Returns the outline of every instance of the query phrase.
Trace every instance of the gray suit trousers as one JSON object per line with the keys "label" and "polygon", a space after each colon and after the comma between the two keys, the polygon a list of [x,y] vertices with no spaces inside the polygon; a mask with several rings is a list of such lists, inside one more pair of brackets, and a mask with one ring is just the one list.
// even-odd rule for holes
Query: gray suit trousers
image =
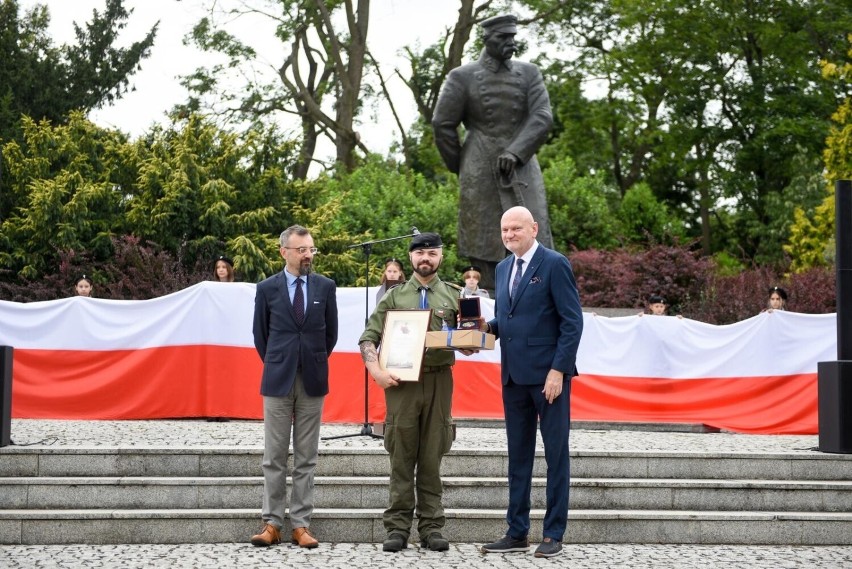
{"label": "gray suit trousers", "polygon": [[265,522],[279,528],[283,527],[287,500],[286,481],[288,473],[288,456],[292,429],[293,439],[293,466],[289,513],[292,528],[309,527],[314,501],[314,473],[317,462],[319,438],[324,396],[312,397],[305,394],[301,373],[299,371],[290,394],[284,397],[263,396],[264,420],[264,456],[262,466],[264,477],[264,491],[262,517]]}

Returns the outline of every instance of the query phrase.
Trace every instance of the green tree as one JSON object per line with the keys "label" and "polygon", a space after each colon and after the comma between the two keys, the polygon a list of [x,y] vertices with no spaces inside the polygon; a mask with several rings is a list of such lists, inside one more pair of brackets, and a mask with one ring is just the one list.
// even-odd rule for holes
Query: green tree
{"label": "green tree", "polygon": [[621,202],[618,214],[624,239],[629,243],[650,245],[655,244],[675,244],[684,237],[683,226],[676,217],[671,214],[667,206],[656,199],[648,184],[640,183],[628,190]]}
{"label": "green tree", "polygon": [[[852,25],[852,16],[846,2],[718,1],[697,3],[684,1],[524,0],[545,38],[577,57],[568,59],[566,70],[586,80],[594,79],[604,94],[595,97],[603,111],[581,115],[596,132],[585,137],[594,144],[606,139],[609,177],[624,193],[638,181],[649,183],[655,195],[685,219],[687,228],[697,235],[700,230],[706,250],[713,242],[734,242],[734,252],[753,258],[769,249],[760,245],[766,235],[753,229],[769,226],[768,196],[782,192],[796,175],[793,157],[804,152],[807,163],[820,154],[828,128],[828,118],[843,88],[821,81],[813,62],[822,57],[843,58],[845,34]],[[735,214],[725,228],[731,235],[710,241],[711,212],[723,203],[734,203]],[[563,133],[556,131],[552,137],[559,142]],[[561,145],[571,149],[572,140]]]}
{"label": "green tree", "polygon": [[[251,124],[261,124],[280,114],[298,116],[302,128],[299,158],[293,165],[293,177],[306,179],[320,137],[327,137],[336,146],[336,160],[352,171],[356,164],[356,149],[367,152],[356,130],[356,122],[364,94],[362,85],[367,57],[367,38],[370,8],[370,0],[276,0],[269,2],[212,2],[209,15],[198,22],[187,40],[203,50],[224,55],[227,63],[197,70],[183,81],[194,95],[183,108],[192,111],[201,109],[206,98],[213,97],[222,102],[214,110]],[[252,45],[252,38],[238,36],[225,30],[226,24],[237,19],[252,19],[256,22],[274,25],[274,33],[284,48],[284,57],[270,66],[261,63],[262,57]],[[224,80],[238,73],[244,80],[247,67],[257,70],[242,90],[236,90]]]}
{"label": "green tree", "polygon": [[[17,0],[0,0],[0,128],[0,145],[13,140],[22,141],[21,116],[30,116],[37,122],[45,119],[56,125],[65,123],[71,110],[87,111],[120,98],[130,86],[130,78],[150,52],[157,30],[157,24],[139,41],[133,42],[127,47],[116,47],[120,31],[124,29],[132,12],[125,9],[121,0],[107,0],[104,12],[93,11],[92,18],[83,28],[75,24],[77,44],[55,46],[47,33],[50,20],[47,6],[38,4],[21,16]],[[0,220],[4,220],[18,204],[23,193],[10,189],[4,176],[0,176]],[[9,167],[6,157],[0,157],[0,174]]]}
{"label": "green tree", "polygon": [[66,125],[52,126],[46,119],[38,123],[28,117],[22,120],[23,142],[8,142],[3,149],[7,165],[6,186],[17,206],[0,225],[0,267],[23,279],[34,279],[54,269],[58,253],[64,250],[90,251],[105,258],[110,250],[112,237],[126,230],[123,203],[125,194],[136,175],[134,157],[125,137],[120,132],[101,129],[88,122],[81,112],[72,112]]}
{"label": "green tree", "polygon": [[254,281],[280,269],[277,235],[292,223],[321,226],[333,217],[335,203],[320,203],[321,190],[301,182],[294,183],[286,176],[296,153],[295,145],[283,139],[275,129],[258,130],[239,136],[196,116],[170,129],[157,128],[133,143],[119,132],[99,128],[87,121],[80,112],[72,112],[67,126],[24,118],[24,143],[10,142],[3,148],[9,164],[8,183],[19,205],[0,226],[0,266],[6,279],[36,279],[55,270],[62,256],[82,255],[100,264],[112,255],[116,237],[130,235],[179,260],[189,273],[203,266],[208,274],[211,260],[221,252],[231,255],[242,278]]}
{"label": "green tree", "polygon": [[[458,204],[457,183],[436,183],[413,171],[392,161],[371,154],[364,164],[351,173],[327,179],[324,184],[326,199],[340,203],[338,215],[325,230],[333,234],[349,231],[353,243],[400,236],[410,234],[413,226],[421,231],[439,233],[444,241],[444,260],[441,272],[442,278],[453,280],[458,278],[466,260],[458,259],[456,249]],[[403,239],[376,245],[372,251],[371,284],[378,284],[384,259],[390,256],[407,259],[408,239]],[[364,286],[363,257],[351,256],[353,263],[346,272],[336,274],[340,286]],[[406,272],[411,273],[406,262]]]}
{"label": "green tree", "polygon": [[572,249],[611,249],[619,243],[617,239],[619,222],[613,212],[613,205],[619,198],[617,190],[606,185],[602,175],[580,177],[571,158],[565,158],[561,161],[551,163],[543,174],[548,199],[550,220],[556,250],[566,252]]}
{"label": "green tree", "polygon": [[[799,207],[795,212],[795,222],[792,227],[790,238],[784,249],[792,258],[791,267],[794,272],[803,272],[812,267],[818,267],[833,263],[835,248],[835,205],[834,184],[837,180],[852,179],[852,97],[846,96],[832,116],[832,123],[824,151],[825,177],[828,184],[827,195],[819,206],[811,213]],[[835,63],[823,60],[821,64],[824,78],[845,85],[847,90],[852,81],[852,48],[850,46],[845,63]],[[852,34],[846,37],[852,47]]]}
{"label": "green tree", "polygon": [[10,140],[17,131],[15,126],[21,115],[28,115],[36,120],[47,119],[57,124],[63,122],[70,110],[87,111],[120,98],[129,89],[131,76],[139,69],[142,60],[148,57],[157,32],[158,23],[140,40],[125,48],[115,47],[132,12],[123,7],[123,0],[105,0],[106,6],[103,12],[93,11],[92,19],[82,27],[74,23],[76,44],[55,46],[46,32],[50,21],[48,7],[39,4],[21,16],[17,0],[0,0],[0,53],[3,63],[0,69],[0,139]]}
{"label": "green tree", "polygon": [[133,234],[158,244],[168,251],[181,252],[187,264],[206,263],[225,248],[234,258],[236,268],[245,279],[254,280],[274,272],[278,254],[275,239],[280,231],[298,220],[295,207],[313,208],[319,205],[303,184],[291,183],[287,173],[295,157],[296,150],[293,144],[282,139],[275,129],[251,131],[242,136],[230,131],[221,130],[209,120],[192,115],[179,130],[154,129],[148,137],[135,142],[139,171],[138,181],[126,204],[128,222]]}

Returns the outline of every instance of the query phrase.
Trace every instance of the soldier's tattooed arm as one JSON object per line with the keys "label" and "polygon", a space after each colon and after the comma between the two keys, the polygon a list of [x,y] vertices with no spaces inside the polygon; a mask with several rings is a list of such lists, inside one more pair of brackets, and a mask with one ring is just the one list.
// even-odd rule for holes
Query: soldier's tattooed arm
{"label": "soldier's tattooed arm", "polygon": [[364,362],[378,362],[378,357],[377,350],[375,344],[369,340],[365,340],[359,344],[360,348],[361,355]]}

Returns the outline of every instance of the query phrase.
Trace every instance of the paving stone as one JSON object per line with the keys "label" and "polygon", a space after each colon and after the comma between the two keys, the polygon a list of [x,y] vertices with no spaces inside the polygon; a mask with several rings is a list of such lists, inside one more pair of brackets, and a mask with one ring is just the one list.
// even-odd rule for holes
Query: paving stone
{"label": "paving stone", "polygon": [[[749,568],[852,567],[852,549],[847,546],[736,546],[582,543],[565,543],[563,556],[552,560],[536,560],[531,553],[483,556],[475,543],[452,543],[448,553],[425,552],[415,545],[395,555],[381,552],[381,543],[358,543],[358,537],[379,540],[383,531],[379,519],[368,529],[356,523],[335,529],[350,539],[342,543],[324,543],[316,550],[305,550],[286,544],[270,548],[256,548],[247,543],[215,543],[215,532],[227,529],[189,524],[185,531],[198,533],[200,543],[190,544],[0,546],[0,567],[11,569],[168,568],[248,568],[275,567],[373,569],[404,567],[474,569],[500,567],[513,569],[540,568],[546,563],[555,567],[590,568]],[[263,422],[236,420],[219,423],[196,420],[142,421],[57,421],[13,419],[11,435],[18,448],[93,448],[93,460],[86,475],[106,464],[119,464],[127,473],[157,470],[165,457],[132,458],[131,449],[192,447],[216,449],[216,454],[197,462],[169,465],[188,476],[232,471],[231,463],[243,464],[244,476],[256,476],[263,437]],[[683,476],[689,474],[688,453],[697,451],[730,454],[732,469],[736,468],[738,452],[755,455],[781,453],[792,455],[789,476],[795,479],[852,480],[852,467],[825,471],[823,454],[815,451],[819,437],[808,435],[747,435],[700,432],[668,432],[655,427],[653,431],[573,428],[571,435],[572,453],[603,454],[613,452],[658,451],[684,454]],[[471,469],[492,450],[506,448],[504,429],[461,424],[453,450],[472,450],[470,456],[459,455],[454,470]],[[43,464],[24,454],[3,456],[0,448],[0,476],[66,475],[61,457]],[[384,448],[381,439],[359,436],[320,441],[322,449],[364,449],[366,465],[377,465],[367,456]],[[321,436],[331,437],[359,432],[360,425],[323,425]],[[21,523],[0,523],[0,533],[21,534]],[[325,474],[347,476],[357,470],[351,465],[335,465],[344,471]],[[97,453],[97,449],[127,449],[128,455]],[[245,524],[244,519],[222,520],[218,524]],[[223,457],[223,449],[234,448],[234,457]],[[698,531],[686,523],[681,532]],[[624,457],[625,464],[645,459]],[[256,528],[246,528],[246,538]],[[648,542],[660,537],[648,535]],[[653,463],[642,466],[653,470]],[[539,437],[537,449],[543,448]]]}

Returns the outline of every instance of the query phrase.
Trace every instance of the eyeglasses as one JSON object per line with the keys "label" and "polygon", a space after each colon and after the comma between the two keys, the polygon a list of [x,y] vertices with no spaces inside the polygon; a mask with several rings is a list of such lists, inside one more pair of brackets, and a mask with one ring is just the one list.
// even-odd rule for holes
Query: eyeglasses
{"label": "eyeglasses", "polygon": [[303,255],[308,252],[312,254],[318,254],[318,247],[284,247],[284,249],[292,250],[296,250],[299,255]]}

